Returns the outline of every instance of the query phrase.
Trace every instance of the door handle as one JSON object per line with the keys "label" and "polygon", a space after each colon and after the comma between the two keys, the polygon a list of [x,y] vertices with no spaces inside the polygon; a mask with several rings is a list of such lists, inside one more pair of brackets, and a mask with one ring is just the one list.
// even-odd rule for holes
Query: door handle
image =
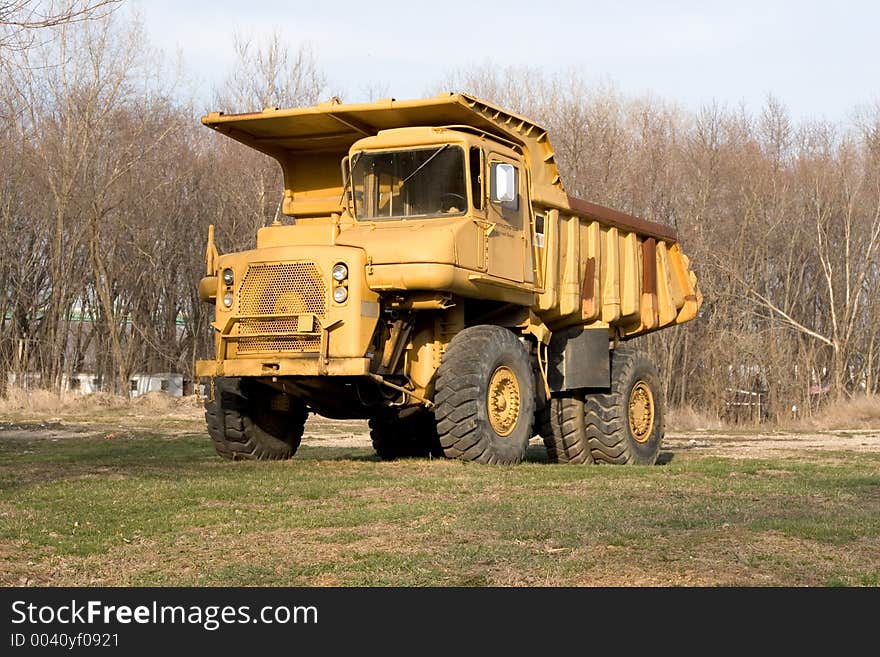
{"label": "door handle", "polygon": [[487,236],[491,235],[494,231],[497,224],[495,223],[478,220],[474,220],[476,224],[485,230]]}

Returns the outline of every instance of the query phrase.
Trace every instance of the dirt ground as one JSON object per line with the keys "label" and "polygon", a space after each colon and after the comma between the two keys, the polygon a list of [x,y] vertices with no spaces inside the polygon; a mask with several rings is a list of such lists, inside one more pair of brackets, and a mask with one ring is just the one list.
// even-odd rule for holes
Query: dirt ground
{"label": "dirt ground", "polygon": [[[801,433],[779,432],[755,432],[731,433],[714,430],[682,432],[667,432],[662,446],[673,451],[686,450],[698,450],[701,454],[734,458],[760,458],[777,456],[786,451],[795,452],[823,450],[836,451],[880,452],[880,429],[872,430],[821,431]],[[307,444],[340,447],[370,446],[366,424],[358,421],[341,422],[317,418],[310,421],[302,443]],[[531,445],[542,445],[541,437],[534,437]]]}
{"label": "dirt ground", "polygon": [[[868,429],[793,431],[764,431],[749,427],[740,430],[721,430],[667,431],[663,445],[665,449],[676,451],[694,450],[701,455],[731,458],[766,458],[783,455],[787,452],[845,451],[880,453],[880,428]],[[55,440],[67,437],[99,434],[111,438],[125,433],[155,431],[167,435],[200,433],[204,431],[202,412],[199,408],[177,407],[158,414],[137,409],[114,409],[85,416],[67,415],[54,417],[38,413],[0,419],[0,439],[41,437]],[[371,447],[366,420],[333,420],[312,416],[307,423],[303,444],[330,447]],[[542,445],[541,437],[532,438],[532,445]]]}
{"label": "dirt ground", "polygon": [[793,433],[783,432],[727,433],[715,431],[697,431],[682,433],[668,432],[664,440],[664,447],[675,449],[694,449],[709,455],[733,458],[759,458],[779,456],[788,451],[835,451],[880,452],[880,429],[858,429]]}

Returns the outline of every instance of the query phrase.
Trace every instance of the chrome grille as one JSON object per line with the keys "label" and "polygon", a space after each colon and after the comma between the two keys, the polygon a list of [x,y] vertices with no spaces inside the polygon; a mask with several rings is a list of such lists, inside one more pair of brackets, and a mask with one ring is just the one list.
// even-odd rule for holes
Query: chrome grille
{"label": "chrome grille", "polygon": [[[311,314],[323,319],[326,313],[326,289],[320,269],[311,261],[287,263],[251,265],[241,283],[239,290],[239,312],[241,316],[256,315],[288,315]],[[292,335],[262,336],[251,338],[241,337],[238,341],[238,353],[293,351],[306,352],[317,352],[320,348],[320,335]],[[239,323],[239,335],[266,333],[297,333],[297,317],[281,318],[268,318],[242,319]]]}

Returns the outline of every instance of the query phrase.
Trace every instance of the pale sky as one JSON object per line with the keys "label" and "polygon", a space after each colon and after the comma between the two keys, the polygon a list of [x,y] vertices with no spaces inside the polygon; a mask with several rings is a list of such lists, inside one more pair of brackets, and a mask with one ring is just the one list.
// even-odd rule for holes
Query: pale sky
{"label": "pale sky", "polygon": [[334,92],[341,92],[347,102],[365,100],[366,89],[379,87],[398,99],[418,97],[435,88],[450,70],[493,61],[500,65],[535,66],[550,72],[576,68],[589,80],[611,80],[626,95],[650,94],[694,108],[714,99],[723,104],[758,110],[770,92],[785,104],[797,119],[822,118],[847,122],[856,106],[880,101],[880,1],[810,0],[647,1],[447,0],[398,2],[337,0],[304,2],[272,0],[229,1],[131,0],[142,14],[152,44],[171,54],[179,50],[204,99],[211,84],[222,76],[233,56],[232,37],[237,29],[256,37],[279,28],[294,48],[304,41],[311,44]]}

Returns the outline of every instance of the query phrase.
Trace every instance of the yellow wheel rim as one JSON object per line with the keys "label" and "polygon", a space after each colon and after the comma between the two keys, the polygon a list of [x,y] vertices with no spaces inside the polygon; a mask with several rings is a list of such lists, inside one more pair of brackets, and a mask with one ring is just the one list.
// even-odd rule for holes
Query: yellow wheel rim
{"label": "yellow wheel rim", "polygon": [[499,366],[492,375],[488,388],[487,399],[488,416],[493,429],[499,436],[508,436],[513,432],[518,420],[520,409],[520,388],[514,372],[506,366]]}
{"label": "yellow wheel rim", "polygon": [[655,408],[653,395],[650,386],[640,379],[632,388],[629,400],[629,424],[631,432],[637,442],[644,443],[648,441],[652,433],[655,417]]}

